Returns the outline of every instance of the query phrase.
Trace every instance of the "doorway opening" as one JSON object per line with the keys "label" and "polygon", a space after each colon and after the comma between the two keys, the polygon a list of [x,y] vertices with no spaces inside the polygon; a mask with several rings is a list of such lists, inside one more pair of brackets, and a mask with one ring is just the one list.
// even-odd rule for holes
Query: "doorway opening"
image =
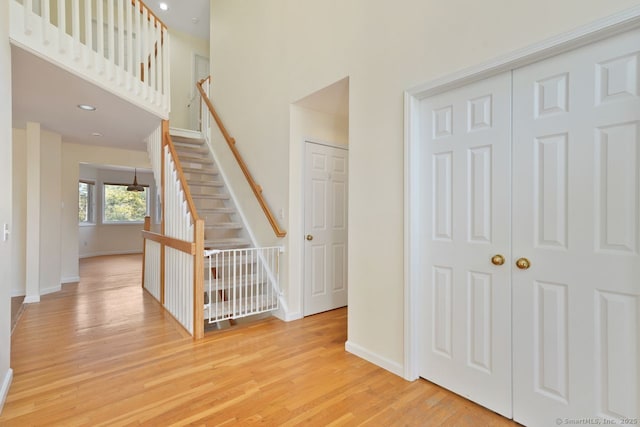
{"label": "doorway opening", "polygon": [[[348,162],[347,158],[349,138],[349,78],[345,77],[291,104],[290,111],[290,200],[289,263],[291,275],[291,284],[288,298],[289,310],[286,320],[291,320],[315,313],[305,304],[305,290],[311,289],[312,283],[308,283],[311,277],[316,277],[315,290],[317,294],[336,287],[345,289],[344,294],[348,293],[347,287],[348,267],[348,248],[346,240],[336,246],[335,251],[320,253],[334,247],[331,244],[323,250],[313,244],[315,237],[312,230],[308,228],[310,212],[306,212],[306,201],[309,192],[306,187],[307,179],[309,175],[306,146],[325,147],[329,150],[345,154],[343,160],[336,160],[331,156],[326,158],[326,167],[338,167],[337,172],[332,173],[327,169],[324,173],[325,183],[316,182],[316,187],[333,188],[340,187],[344,190],[338,190],[338,196],[343,198],[340,215],[344,215],[344,235],[346,236],[348,224],[347,217],[348,195]],[[344,269],[339,271],[327,264],[323,271],[323,278],[318,270],[315,276],[310,274],[311,265],[307,266],[309,251],[316,251],[316,261],[340,255],[341,260],[337,265]],[[346,305],[347,299],[319,311]],[[336,216],[335,212],[325,211],[325,219]],[[341,163],[345,172],[340,172]],[[329,194],[320,192],[318,196]]]}

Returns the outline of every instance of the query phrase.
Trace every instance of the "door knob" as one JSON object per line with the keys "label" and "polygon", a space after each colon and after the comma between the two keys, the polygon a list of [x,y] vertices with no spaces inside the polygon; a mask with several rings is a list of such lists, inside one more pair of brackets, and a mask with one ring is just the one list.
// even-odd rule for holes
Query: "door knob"
{"label": "door knob", "polygon": [[525,270],[529,268],[530,268],[530,261],[526,258],[519,258],[516,262],[517,269],[518,268],[522,270]]}
{"label": "door knob", "polygon": [[309,234],[307,235],[306,236],[306,240],[310,241],[313,240],[313,236]]}
{"label": "door knob", "polygon": [[497,266],[503,265],[505,262],[505,257],[499,254],[495,254],[491,259],[492,264],[496,265]]}

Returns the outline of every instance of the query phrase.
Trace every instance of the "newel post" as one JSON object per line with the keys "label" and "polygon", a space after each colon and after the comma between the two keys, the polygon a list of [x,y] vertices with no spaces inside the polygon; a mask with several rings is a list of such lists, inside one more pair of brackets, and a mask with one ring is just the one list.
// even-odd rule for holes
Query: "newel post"
{"label": "newel post", "polygon": [[194,333],[193,335],[194,339],[201,339],[204,335],[204,220],[200,219],[195,221],[194,234],[195,249],[194,260],[194,296],[193,301],[194,305],[193,310],[194,319],[193,328]]}

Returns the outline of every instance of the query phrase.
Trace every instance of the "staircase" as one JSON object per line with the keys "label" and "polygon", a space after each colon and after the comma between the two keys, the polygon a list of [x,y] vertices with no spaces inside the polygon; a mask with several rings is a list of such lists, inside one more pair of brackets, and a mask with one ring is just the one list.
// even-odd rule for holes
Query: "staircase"
{"label": "staircase", "polygon": [[177,153],[195,205],[199,216],[205,221],[205,249],[233,249],[250,247],[251,243],[239,214],[220,175],[206,142],[198,132],[178,130],[171,130],[171,137]]}
{"label": "staircase", "polygon": [[273,287],[274,271],[277,275],[278,248],[251,248],[252,242],[213,158],[206,141],[199,132],[171,129],[171,138],[189,188],[198,215],[205,223],[205,243],[204,304],[204,319],[219,328],[234,324],[234,320],[238,318],[259,315],[279,308],[279,296]]}

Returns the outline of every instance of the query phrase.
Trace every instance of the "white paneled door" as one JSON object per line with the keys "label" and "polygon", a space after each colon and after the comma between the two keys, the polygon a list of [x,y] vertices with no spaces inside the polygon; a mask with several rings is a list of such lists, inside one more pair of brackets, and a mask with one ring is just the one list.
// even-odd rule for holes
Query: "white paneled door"
{"label": "white paneled door", "polygon": [[347,305],[347,227],[348,153],[346,149],[317,143],[307,142],[305,146],[305,219],[304,278],[304,316],[309,315],[345,306]]}
{"label": "white paneled door", "polygon": [[511,417],[511,351],[509,235],[510,225],[509,195],[510,125],[510,73],[504,74],[427,99],[421,103],[421,132],[425,143],[423,160],[427,171],[424,188],[424,219],[427,231],[422,250],[424,256],[421,319],[421,358],[420,375],[506,416]]}
{"label": "white paneled door", "polygon": [[506,73],[420,100],[420,157],[423,170],[416,175],[421,184],[420,209],[423,220],[419,249],[421,278],[419,328],[420,375],[527,426],[545,426],[577,423],[581,420],[639,420],[640,411],[640,30],[630,31]]}
{"label": "white paneled door", "polygon": [[638,420],[640,403],[639,304],[640,287],[639,226],[640,178],[639,174],[640,150],[640,32],[635,31],[513,71],[513,78],[513,256],[530,260],[529,269],[513,268],[514,388],[514,418],[527,425],[554,425],[557,419],[605,418]]}

